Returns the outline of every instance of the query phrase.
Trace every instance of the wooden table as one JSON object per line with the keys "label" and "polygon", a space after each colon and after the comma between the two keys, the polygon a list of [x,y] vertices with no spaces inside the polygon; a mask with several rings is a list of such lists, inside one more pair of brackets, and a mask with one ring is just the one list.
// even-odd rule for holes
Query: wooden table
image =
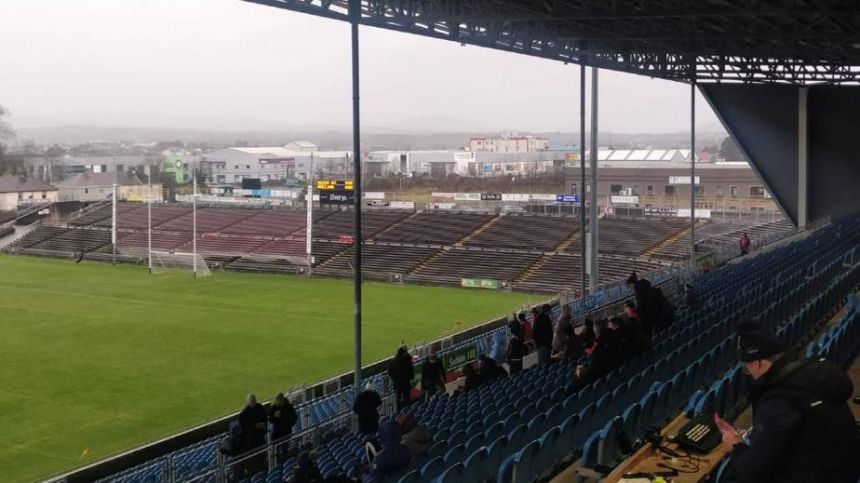
{"label": "wooden table", "polygon": [[[644,479],[632,479],[624,480],[623,475],[633,473],[664,472],[671,470],[657,465],[661,463],[678,468],[683,468],[687,470],[692,470],[684,463],[691,459],[683,458],[676,462],[670,461],[668,456],[655,452],[651,443],[647,443],[620,465],[601,482],[614,483],[624,481],[648,481]],[[664,476],[667,482],[680,483],[697,483],[705,481],[709,474],[715,470],[726,453],[721,444],[708,455],[693,455],[693,459],[698,461],[698,469],[693,473],[686,473],[679,471],[677,476]],[[675,436],[680,428],[690,420],[682,414],[663,429],[662,436]],[[677,444],[665,441],[664,446],[685,456],[688,451],[678,448]]]}

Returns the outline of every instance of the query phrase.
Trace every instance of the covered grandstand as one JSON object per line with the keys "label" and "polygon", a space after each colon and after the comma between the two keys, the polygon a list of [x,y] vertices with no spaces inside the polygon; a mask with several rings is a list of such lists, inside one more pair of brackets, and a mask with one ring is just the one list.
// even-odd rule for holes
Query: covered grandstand
{"label": "covered grandstand", "polygon": [[[631,467],[632,452],[654,447],[646,438],[649,427],[664,428],[693,416],[718,412],[730,418],[741,414],[749,403],[749,382],[735,360],[736,323],[751,317],[776,334],[787,347],[825,356],[844,368],[860,351],[856,294],[860,280],[858,198],[852,195],[858,164],[846,147],[852,140],[845,127],[858,125],[858,96],[840,85],[860,82],[860,49],[856,48],[860,17],[838,2],[817,2],[811,7],[783,1],[752,8],[745,2],[704,1],[693,6],[676,2],[433,2],[253,0],[261,4],[351,22],[356,176],[360,178],[358,39],[359,25],[385,28],[601,68],[608,68],[697,84],[711,82],[704,90],[789,219],[802,232],[774,246],[706,272],[694,266],[701,249],[733,243],[740,230],[767,241],[787,227],[779,222],[755,228],[698,223],[694,215],[684,227],[668,221],[638,226],[649,233],[641,245],[627,243],[638,220],[590,217],[594,239],[593,281],[609,273],[616,281],[634,267],[644,271],[678,260],[690,262],[648,275],[677,305],[676,322],[654,340],[653,347],[578,391],[570,385],[572,369],[588,357],[534,367],[459,396],[444,395],[408,408],[434,435],[434,446],[385,482],[473,482],[583,481],[617,477]],[[319,213],[315,219],[316,269],[335,274],[342,269],[356,278],[356,363],[353,385],[302,405],[304,424],[289,442],[277,441],[231,459],[216,451],[227,421],[210,425],[195,442],[187,434],[167,444],[62,476],[59,481],[247,481],[253,483],[285,481],[292,477],[296,450],[316,449],[322,476],[357,476],[367,439],[355,434],[347,407],[365,378],[386,396],[385,379],[361,368],[361,282],[367,275],[362,267],[397,267],[404,279],[443,281],[485,275],[540,290],[533,282],[546,281],[553,291],[583,286],[585,218],[526,247],[506,245],[529,220],[524,214],[518,223],[497,214],[386,214],[385,220],[361,211],[360,185],[354,212]],[[232,264],[291,264],[284,254],[302,244],[303,227],[283,215],[284,226],[249,237],[226,231],[240,222],[255,226],[253,213],[224,225],[214,219],[199,243],[229,269]],[[106,247],[102,216],[83,222],[39,228],[12,246],[16,252],[46,255],[97,254]],[[592,282],[589,295],[570,302],[575,320],[616,315],[632,293],[622,284],[605,289]],[[178,220],[189,213],[186,206],[167,206],[158,216],[154,231],[167,250],[180,249],[192,240]],[[118,245],[135,249],[143,229],[134,207],[127,210]],[[499,333],[500,320],[484,332],[428,344],[444,352],[475,336],[485,342]],[[777,158],[771,155],[773,132],[785,133],[791,147]],[[714,453],[696,473],[718,472],[722,454]],[[686,282],[695,290],[696,300],[680,298],[680,286]],[[277,445],[291,447],[286,462],[273,457]],[[248,254],[225,253],[226,240]],[[388,404],[383,409],[386,419],[399,416]],[[358,243],[342,243],[349,229]],[[396,263],[382,261],[390,253],[402,259]],[[552,267],[568,277],[549,278]],[[690,209],[695,212],[695,190],[691,190]],[[710,243],[697,243],[708,230]],[[544,217],[534,224],[548,230]]]}

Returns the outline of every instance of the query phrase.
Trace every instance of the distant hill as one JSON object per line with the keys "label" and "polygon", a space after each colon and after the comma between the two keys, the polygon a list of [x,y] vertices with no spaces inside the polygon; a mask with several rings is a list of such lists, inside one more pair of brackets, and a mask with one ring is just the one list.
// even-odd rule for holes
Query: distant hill
{"label": "distant hill", "polygon": [[[66,125],[64,126],[18,128],[19,140],[29,139],[38,144],[77,144],[89,142],[117,142],[146,143],[177,140],[196,143],[206,143],[216,146],[227,146],[241,143],[250,146],[263,146],[282,145],[294,139],[308,139],[317,144],[321,149],[348,150],[352,149],[352,134],[349,129],[315,126],[278,130],[254,130],[244,131],[184,129],[178,128],[149,128]],[[381,127],[367,127],[362,130],[362,149],[366,151],[375,150],[405,150],[454,149],[468,145],[469,138],[475,136],[494,136],[497,132],[462,131],[452,132],[400,130]],[[617,148],[658,148],[683,147],[689,144],[689,133],[622,133],[600,132],[599,145]],[[579,134],[575,132],[520,132],[523,135],[536,135],[548,137],[554,146],[579,144]],[[697,133],[698,146],[718,145],[727,134],[717,128]]]}

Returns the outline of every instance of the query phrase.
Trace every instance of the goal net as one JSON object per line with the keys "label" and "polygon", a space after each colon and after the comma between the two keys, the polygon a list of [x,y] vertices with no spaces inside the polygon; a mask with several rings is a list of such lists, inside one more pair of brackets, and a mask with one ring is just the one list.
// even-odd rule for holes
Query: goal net
{"label": "goal net", "polygon": [[152,251],[152,273],[161,273],[178,270],[185,271],[194,271],[195,267],[195,258],[196,260],[196,275],[200,277],[211,275],[211,271],[202,255],[195,255],[191,253],[178,253]]}

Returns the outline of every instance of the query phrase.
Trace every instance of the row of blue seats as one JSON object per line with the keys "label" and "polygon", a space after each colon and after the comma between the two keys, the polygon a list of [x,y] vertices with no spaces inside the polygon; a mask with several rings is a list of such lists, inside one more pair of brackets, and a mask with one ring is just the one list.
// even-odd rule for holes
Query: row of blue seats
{"label": "row of blue seats", "polygon": [[847,304],[845,312],[839,321],[819,338],[808,345],[806,353],[809,356],[821,356],[841,367],[847,366],[855,357],[860,349],[860,297],[851,295]]}
{"label": "row of blue seats", "polygon": [[[835,304],[836,300],[856,285],[858,275],[860,271],[855,266],[847,272],[835,275],[825,290],[806,304],[800,314],[780,328],[788,345],[793,345],[801,341],[804,331],[809,331],[815,327],[815,323],[825,316],[826,305]],[[748,379],[740,374],[739,367],[735,367],[722,378],[716,381],[709,390],[694,393],[687,405],[687,412],[694,414],[719,412],[728,413],[731,417],[745,401],[745,385]],[[613,431],[614,426],[609,425],[590,437],[583,456],[585,466],[610,465],[616,453],[603,451],[605,445],[613,446],[617,440],[617,436]],[[836,271],[832,263],[816,275],[832,276]],[[815,287],[816,277],[812,277],[805,285]],[[780,303],[790,305],[792,300],[780,301]]]}
{"label": "row of blue seats", "polygon": [[[622,416],[612,419],[599,431],[593,434],[587,443],[585,452],[586,466],[599,464],[608,465],[615,463],[620,453],[617,444],[617,432],[620,428],[635,439],[645,427],[640,418],[642,403],[637,403],[627,408]],[[538,468],[545,469],[544,461],[536,466],[529,455],[539,444],[540,440],[532,442],[516,454],[509,457],[499,474],[498,481],[528,481],[536,475],[530,469]],[[735,409],[739,399],[742,400],[744,388],[735,386],[730,389],[730,384],[741,384],[741,377],[735,368],[727,374],[727,382],[718,383],[717,391],[705,393],[703,407],[709,404],[724,411],[730,408]],[[798,306],[797,299],[788,298],[798,295],[797,291],[778,290],[782,295],[768,306],[763,315],[773,324],[776,318],[773,312],[778,308],[787,308],[785,313]],[[646,397],[659,398],[663,394],[689,395],[689,389],[683,388],[674,377],[673,380],[657,384]],[[767,298],[744,306],[734,314],[738,316],[742,313],[748,317],[751,310],[755,310],[754,303],[769,302]],[[837,280],[831,283],[826,293],[830,296],[840,290],[844,290],[845,286]],[[814,320],[821,315],[821,311],[812,311],[805,308],[809,313],[804,315],[804,320]],[[817,307],[826,305],[822,302],[825,296],[821,295],[808,304]],[[810,293],[809,287],[816,287],[814,276],[804,284],[806,293]],[[823,270],[818,274],[824,277],[831,275],[833,271]],[[660,404],[661,409],[674,407],[672,403]],[[759,284],[769,283],[768,279],[759,277]],[[795,265],[795,271],[803,270],[802,266]],[[709,376],[706,371],[694,370],[693,373],[704,373]],[[784,264],[772,265],[784,269]],[[732,283],[740,279],[731,277]],[[796,272],[791,278],[797,280]],[[729,354],[733,357],[734,353],[730,350]],[[720,287],[713,283],[711,287]],[[841,248],[833,250],[838,253]],[[782,256],[789,255],[783,251]],[[748,288],[749,284],[741,284]],[[681,373],[675,377],[683,377]],[[704,364],[703,360],[696,363]]]}

